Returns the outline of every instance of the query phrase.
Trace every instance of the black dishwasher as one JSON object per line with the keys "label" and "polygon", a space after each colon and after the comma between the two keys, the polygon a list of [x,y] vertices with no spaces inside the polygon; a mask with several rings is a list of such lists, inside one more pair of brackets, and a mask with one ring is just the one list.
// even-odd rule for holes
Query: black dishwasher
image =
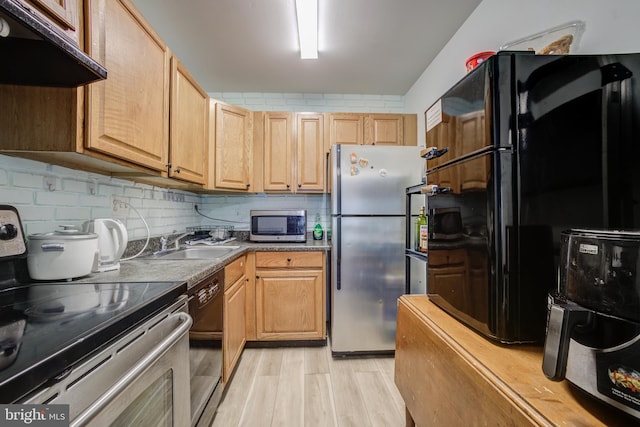
{"label": "black dishwasher", "polygon": [[224,269],[220,269],[189,289],[189,312],[194,321],[189,332],[190,352],[191,404],[191,425],[209,426],[222,393],[221,377],[222,373],[223,306],[224,282]]}

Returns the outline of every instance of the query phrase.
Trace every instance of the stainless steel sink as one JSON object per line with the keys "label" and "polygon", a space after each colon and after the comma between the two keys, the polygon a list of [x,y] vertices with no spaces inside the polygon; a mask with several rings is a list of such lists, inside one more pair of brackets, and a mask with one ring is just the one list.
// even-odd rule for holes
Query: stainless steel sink
{"label": "stainless steel sink", "polygon": [[197,247],[190,247],[158,253],[147,257],[149,259],[175,260],[196,259],[214,259],[219,258],[231,252],[240,248],[240,246],[201,246]]}

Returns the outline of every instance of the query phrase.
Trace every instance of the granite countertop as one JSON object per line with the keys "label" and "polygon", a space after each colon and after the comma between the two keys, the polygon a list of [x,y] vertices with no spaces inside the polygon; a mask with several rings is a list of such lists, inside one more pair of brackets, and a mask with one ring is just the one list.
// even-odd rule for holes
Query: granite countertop
{"label": "granite countertop", "polygon": [[310,239],[305,243],[260,243],[245,241],[233,241],[221,246],[239,246],[239,248],[213,260],[196,259],[174,260],[152,259],[143,256],[130,260],[121,262],[120,270],[98,273],[93,273],[77,280],[77,282],[91,283],[106,282],[140,282],[163,281],[186,281],[189,288],[220,269],[243,254],[252,251],[327,251],[331,249],[331,243],[323,240],[317,241]]}

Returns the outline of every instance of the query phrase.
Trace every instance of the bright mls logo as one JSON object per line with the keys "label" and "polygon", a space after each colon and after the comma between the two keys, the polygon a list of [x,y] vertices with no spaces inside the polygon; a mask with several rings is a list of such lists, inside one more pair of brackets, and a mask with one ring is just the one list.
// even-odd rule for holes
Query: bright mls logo
{"label": "bright mls logo", "polygon": [[0,425],[4,427],[21,426],[69,427],[69,405],[0,405]]}

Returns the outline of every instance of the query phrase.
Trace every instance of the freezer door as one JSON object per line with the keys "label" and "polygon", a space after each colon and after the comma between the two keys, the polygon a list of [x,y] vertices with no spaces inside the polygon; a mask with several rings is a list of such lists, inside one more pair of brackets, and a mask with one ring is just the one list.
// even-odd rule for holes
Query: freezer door
{"label": "freezer door", "polygon": [[334,219],[334,230],[339,230],[339,234],[334,234],[334,244],[339,246],[332,251],[333,260],[332,271],[331,345],[333,353],[364,352],[389,352],[395,350],[395,336],[397,305],[397,299],[404,293],[405,285],[404,234],[404,217],[343,217]]}
{"label": "freezer door", "polygon": [[332,194],[332,213],[346,215],[403,215],[405,210],[405,200],[406,188],[421,182],[421,178],[425,168],[425,160],[420,157],[420,147],[393,147],[338,145],[333,147],[333,178],[334,186]]}

